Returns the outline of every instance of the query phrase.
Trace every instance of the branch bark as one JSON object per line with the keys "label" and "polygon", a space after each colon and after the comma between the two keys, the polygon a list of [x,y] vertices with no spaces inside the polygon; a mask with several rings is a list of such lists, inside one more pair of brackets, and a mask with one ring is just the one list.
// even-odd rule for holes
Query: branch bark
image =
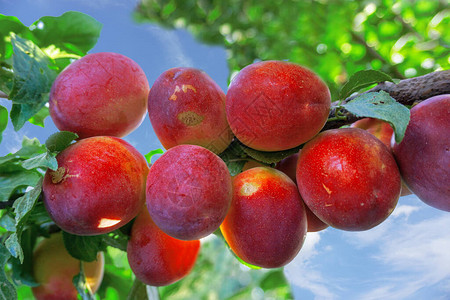
{"label": "branch bark", "polygon": [[[429,98],[433,96],[444,94],[450,94],[450,70],[432,72],[426,75],[403,80],[396,84],[389,82],[382,83],[363,93],[383,91],[387,92],[398,102],[404,105],[411,106]],[[328,122],[322,130],[337,128],[350,124],[362,118],[354,115],[345,110],[341,111],[345,118]],[[329,118],[333,118],[336,117],[336,111],[333,109],[330,113]],[[343,104],[355,98],[355,95],[344,100]]]}

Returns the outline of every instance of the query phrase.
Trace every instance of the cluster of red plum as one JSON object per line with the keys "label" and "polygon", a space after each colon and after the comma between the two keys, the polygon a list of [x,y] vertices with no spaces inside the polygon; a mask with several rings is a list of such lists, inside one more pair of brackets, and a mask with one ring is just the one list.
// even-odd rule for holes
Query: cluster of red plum
{"label": "cluster of red plum", "polygon": [[[390,143],[393,131],[389,124],[373,119],[364,119],[349,127],[320,132],[329,118],[331,102],[329,88],[313,71],[296,64],[283,61],[267,61],[254,63],[242,69],[232,81],[226,94],[205,72],[192,68],[173,68],[161,74],[150,89],[145,74],[137,64],[125,56],[112,53],[97,53],[88,55],[74,62],[59,75],[52,86],[49,103],[51,116],[58,129],[77,133],[80,139],[57,155],[58,169],[47,171],[43,185],[44,203],[52,219],[63,230],[76,235],[96,235],[111,232],[134,219],[127,250],[129,264],[136,277],[147,284],[157,286],[173,283],[188,274],[194,265],[200,248],[200,239],[209,235],[219,228],[232,251],[245,262],[265,268],[276,268],[286,265],[297,255],[303,244],[307,231],[319,231],[329,226],[350,231],[368,230],[384,221],[395,208],[402,189],[402,177],[409,189],[425,202],[439,209],[450,211],[449,173],[450,95],[437,96],[422,102],[411,109],[411,120],[401,144]],[[228,147],[235,137],[245,146],[262,151],[282,151],[304,144],[300,152],[281,161],[273,168],[250,159],[241,173],[232,177],[225,163],[218,155]],[[147,111],[155,133],[167,151],[149,167],[143,155],[121,138],[139,126]]]}

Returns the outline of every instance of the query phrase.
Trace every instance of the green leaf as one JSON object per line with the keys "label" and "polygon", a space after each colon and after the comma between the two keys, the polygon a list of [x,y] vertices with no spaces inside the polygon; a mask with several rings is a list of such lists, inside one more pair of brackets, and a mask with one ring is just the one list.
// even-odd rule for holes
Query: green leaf
{"label": "green leaf", "polygon": [[49,168],[55,171],[58,167],[57,161],[54,154],[47,152],[35,156],[28,159],[22,162],[21,164],[25,169],[29,170],[37,168],[45,168],[45,169]]}
{"label": "green leaf", "polygon": [[289,156],[298,152],[302,147],[302,145],[301,145],[297,147],[286,150],[280,151],[275,151],[269,152],[256,150],[248,147],[242,144],[241,145],[242,147],[244,152],[249,156],[256,160],[265,164],[272,164],[276,163]]}
{"label": "green leaf", "polygon": [[0,243],[0,299],[3,300],[17,299],[17,294],[15,286],[9,281],[6,275],[5,270],[5,266],[8,260],[10,259],[11,255],[7,249],[3,244],[4,243]]}
{"label": "green leaf", "polygon": [[7,109],[3,106],[0,105],[0,144],[2,140],[2,134],[5,129],[6,129],[8,122],[8,113]]}
{"label": "green leaf", "polygon": [[89,262],[96,261],[98,252],[105,250],[106,246],[103,242],[103,235],[89,236],[84,236],[74,235],[63,231],[63,238],[64,244],[70,255],[79,260]]}
{"label": "green leaf", "polygon": [[7,16],[0,13],[0,58],[4,60],[9,58],[12,54],[12,48],[8,38],[11,32],[18,34],[28,39],[32,39],[33,36],[28,27],[27,27],[22,23],[20,21],[17,17],[13,16]]}
{"label": "green leaf", "polygon": [[235,139],[223,152],[218,155],[224,161],[227,166],[231,176],[235,176],[241,172],[243,167],[248,160],[248,157],[241,146],[241,144]]}
{"label": "green leaf", "polygon": [[50,152],[59,152],[63,150],[69,146],[73,140],[77,139],[78,135],[74,133],[67,131],[61,131],[50,135],[50,137],[46,140],[45,144],[47,148]]}
{"label": "green leaf", "polygon": [[73,278],[72,282],[81,298],[81,299],[86,300],[95,300],[95,298],[92,293],[89,286],[86,281],[86,276],[85,276],[83,263],[80,260],[80,270],[79,274],[75,275]]}
{"label": "green leaf", "polygon": [[79,12],[69,11],[57,17],[47,16],[41,18],[32,24],[30,27],[38,42],[37,44],[42,48],[48,46],[53,45],[69,53],[74,53],[80,55],[85,55],[89,50],[93,48],[96,44],[103,25],[88,15]]}
{"label": "green leaf", "polygon": [[127,298],[127,300],[142,299],[148,299],[147,294],[146,285],[137,278],[135,278],[133,282],[133,284]]}
{"label": "green leaf", "polygon": [[21,241],[22,231],[27,218],[34,207],[37,201],[42,189],[42,179],[33,188],[28,191],[21,197],[16,200],[13,205],[15,216],[15,225],[16,229],[15,232],[10,235],[6,241],[5,244],[10,252],[14,257],[19,258],[20,262],[23,263],[24,255],[23,250],[21,246]]}
{"label": "green leaf", "polygon": [[151,164],[151,159],[154,155],[158,154],[162,154],[165,152],[161,149],[154,149],[156,150],[152,150],[146,154],[145,155],[146,161],[147,159],[148,164]]}
{"label": "green leaf", "polygon": [[403,138],[410,119],[410,112],[408,108],[397,102],[388,93],[382,91],[376,92],[364,93],[342,106],[345,108],[345,109],[359,117],[368,117],[380,119],[389,123],[393,127],[395,135],[395,139],[397,143],[400,143]]}
{"label": "green leaf", "polygon": [[13,283],[17,285],[37,286],[38,284],[35,280],[33,274],[32,262],[33,258],[33,254],[34,246],[36,242],[38,233],[38,228],[33,226],[29,226],[26,230],[23,231],[21,238],[20,245],[23,252],[24,256],[23,262],[16,258],[11,259],[12,277]]}
{"label": "green leaf", "polygon": [[353,93],[358,91],[363,88],[367,87],[373,84],[388,81],[392,82],[393,80],[389,75],[380,71],[374,70],[363,70],[357,72],[351,76],[349,80],[342,88],[340,92],[340,99],[344,99],[348,97]]}
{"label": "green leaf", "polygon": [[118,229],[114,231],[113,232],[102,235],[103,239],[103,243],[107,245],[121,250],[125,252],[127,251],[128,236],[123,233]]}
{"label": "green leaf", "polygon": [[0,61],[0,90],[8,95],[10,92],[12,88],[13,84],[14,74],[12,68],[12,66],[2,61]]}
{"label": "green leaf", "polygon": [[15,221],[14,217],[9,214],[10,213],[6,213],[0,217],[0,226],[8,231],[13,232],[16,230],[15,225]]}
{"label": "green leaf", "polygon": [[48,57],[32,42],[22,38],[12,33],[11,38],[14,53],[13,58],[13,65],[14,77],[12,89],[9,95],[9,99],[13,101],[13,106],[10,113],[11,120],[16,131],[20,129],[26,121],[39,112],[48,100],[48,95],[52,83],[56,76],[56,72],[50,68],[52,63]]}
{"label": "green leaf", "polygon": [[22,172],[4,173],[0,173],[0,202],[4,202],[8,200],[13,192],[19,187],[34,186],[36,185],[41,177],[35,172],[31,171]]}
{"label": "green leaf", "polygon": [[44,127],[44,122],[47,116],[48,118],[49,114],[49,109],[47,106],[43,106],[34,116],[29,119],[29,122],[35,125],[42,127]]}

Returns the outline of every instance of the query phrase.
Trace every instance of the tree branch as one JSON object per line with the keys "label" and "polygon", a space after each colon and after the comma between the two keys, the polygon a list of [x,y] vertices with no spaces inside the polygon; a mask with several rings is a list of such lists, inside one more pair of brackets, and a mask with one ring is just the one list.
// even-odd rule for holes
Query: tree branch
{"label": "tree branch", "polygon": [[1,91],[0,92],[0,98],[3,98],[8,99],[8,95],[5,93]]}
{"label": "tree branch", "polygon": [[[426,75],[403,80],[402,80],[397,84],[390,82],[381,83],[364,93],[373,92],[377,92],[382,90],[389,93],[396,101],[404,105],[411,106],[429,98],[433,96],[444,94],[450,94],[450,70],[446,70],[444,71],[437,71]],[[354,122],[361,118],[354,115],[342,109],[339,113],[343,114],[343,118],[338,118],[328,122],[327,123],[322,130],[337,128]],[[336,112],[334,108],[330,113],[329,118],[336,118]],[[356,97],[355,95],[344,100],[342,104],[348,102]]]}

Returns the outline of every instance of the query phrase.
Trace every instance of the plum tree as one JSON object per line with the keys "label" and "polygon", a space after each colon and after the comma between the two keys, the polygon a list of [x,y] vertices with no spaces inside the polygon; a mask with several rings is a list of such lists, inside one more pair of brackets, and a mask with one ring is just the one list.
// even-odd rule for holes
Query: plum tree
{"label": "plum tree", "polygon": [[233,179],[233,198],[230,210],[220,228],[225,239],[233,252],[244,261],[250,264],[266,268],[276,268],[286,265],[295,257],[302,247],[306,234],[306,217],[304,205],[295,184],[287,175],[275,169],[266,167],[255,167],[241,173]]}
{"label": "plum tree", "polygon": [[[72,257],[67,251],[64,245],[62,233],[55,233],[41,241],[37,246],[33,254],[33,271],[34,277],[39,286],[33,287],[32,290],[34,297],[39,300],[65,299],[69,300],[73,299],[77,299],[77,291],[72,282],[73,277],[79,274],[80,270],[80,261]],[[91,262],[82,262],[87,285],[94,294],[97,291],[103,279],[104,267],[104,256],[102,252],[99,252],[95,261]]]}
{"label": "plum tree", "polygon": [[167,234],[175,238],[185,240],[192,240],[204,237],[218,229],[226,215],[231,203],[232,187],[230,174],[226,165],[217,155],[205,148],[195,145],[179,145],[168,150],[153,164],[149,172],[147,182],[147,205],[150,215],[157,226]]}
{"label": "plum tree", "polygon": [[405,133],[405,137],[400,144],[394,144],[393,149],[394,154],[404,180],[411,191],[415,194],[423,201],[429,205],[445,211],[450,211],[450,175],[449,171],[450,167],[450,94],[446,94],[432,97],[411,108],[411,118]]}
{"label": "plum tree", "polygon": [[265,61],[252,64],[242,69],[232,81],[226,94],[226,108],[227,118],[234,135],[244,144],[255,149],[265,151],[275,151],[284,150],[298,146],[315,136],[323,127],[328,117],[331,103],[329,90],[327,86],[315,73],[304,67],[293,63],[280,61]]}
{"label": "plum tree", "polygon": [[48,213],[57,225],[68,232],[80,235],[93,235],[110,232],[124,225],[136,216],[145,201],[145,187],[148,168],[145,158],[132,146],[124,140],[114,137],[103,137],[99,136],[83,139],[68,147],[57,155],[58,169],[54,171],[49,169],[46,173],[43,184],[43,200]]}
{"label": "plum tree", "polygon": [[146,284],[154,286],[159,286],[168,285],[179,280],[188,274],[195,264],[200,247],[200,240],[185,241],[176,239],[166,234],[154,224],[145,206],[134,222],[130,235],[130,239],[127,245],[127,255],[130,266],[136,277]]}
{"label": "plum tree", "polygon": [[379,224],[387,218],[395,208],[400,194],[401,182],[399,170],[392,155],[386,146],[371,134],[362,129],[354,128],[325,130],[304,146],[299,156],[297,168],[297,183],[302,198],[315,215],[330,226],[340,229],[354,231],[367,230]]}
{"label": "plum tree", "polygon": [[125,56],[117,53],[102,52],[87,55],[69,65],[64,71],[59,74],[52,86],[49,97],[50,115],[58,129],[77,133],[80,138],[95,136],[112,136],[123,137],[135,129],[141,124],[147,110],[147,97],[149,89],[149,85],[144,72],[137,63]]}
{"label": "plum tree", "polygon": [[153,84],[148,97],[148,112],[152,126],[162,145],[167,149],[182,144],[192,144],[205,147],[218,154],[224,151],[230,143],[233,136],[227,122],[225,110],[225,94],[217,84],[204,72],[194,68],[180,67],[168,70],[162,73]]}

